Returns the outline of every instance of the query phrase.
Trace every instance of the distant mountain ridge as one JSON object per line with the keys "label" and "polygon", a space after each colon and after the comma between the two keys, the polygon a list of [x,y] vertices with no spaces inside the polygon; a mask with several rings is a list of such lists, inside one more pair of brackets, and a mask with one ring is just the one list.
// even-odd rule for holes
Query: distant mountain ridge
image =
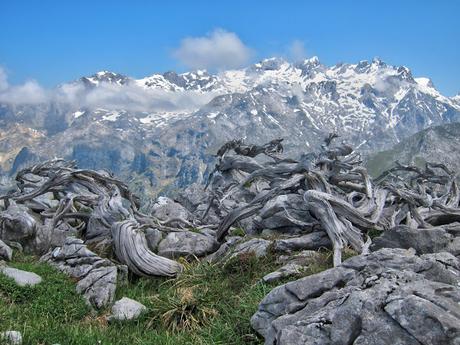
{"label": "distant mountain ridge", "polygon": [[412,164],[421,167],[427,162],[441,162],[454,171],[460,172],[460,123],[450,123],[425,129],[405,139],[390,149],[373,154],[371,154],[367,162],[368,169],[371,175],[376,176],[392,166],[394,161],[398,161],[403,164]]}
{"label": "distant mountain ridge", "polygon": [[351,64],[339,64],[329,67],[324,65],[316,57],[292,64],[280,58],[267,59],[243,69],[224,71],[216,74],[200,71],[182,73],[168,72],[138,79],[111,72],[104,71],[59,86],[51,100],[38,104],[0,104],[0,166],[4,174],[11,174],[21,167],[38,160],[60,156],[77,160],[80,166],[96,169],[106,168],[138,185],[140,190],[160,190],[169,186],[183,186],[196,181],[202,182],[212,166],[214,150],[226,140],[241,137],[250,142],[265,142],[276,137],[284,137],[287,151],[299,153],[307,151],[319,145],[326,132],[335,131],[361,151],[367,153],[389,148],[409,136],[428,127],[460,120],[460,96],[446,97],[439,92],[428,78],[414,78],[408,67],[388,65],[379,59]]}

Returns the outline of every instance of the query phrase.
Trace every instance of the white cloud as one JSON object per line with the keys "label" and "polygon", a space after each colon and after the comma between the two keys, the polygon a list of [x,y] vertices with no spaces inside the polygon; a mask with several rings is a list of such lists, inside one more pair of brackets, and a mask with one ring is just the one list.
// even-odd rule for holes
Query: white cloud
{"label": "white cloud", "polygon": [[95,108],[99,107],[111,110],[114,109],[123,109],[131,111],[189,111],[195,109],[208,102],[216,95],[212,93],[208,93],[204,94],[192,91],[178,92],[170,92],[158,89],[145,89],[134,84],[117,85],[106,83],[100,83],[98,87],[86,92],[81,93],[78,89],[76,94],[69,93],[67,96],[69,102],[79,102],[74,106],[83,107]]}
{"label": "white cloud", "polygon": [[32,80],[28,81],[21,85],[12,86],[8,83],[6,71],[0,66],[0,102],[6,103],[19,104],[35,104],[45,102],[47,99],[46,91],[37,82]]}
{"label": "white cloud", "polygon": [[294,62],[300,61],[306,58],[307,55],[305,47],[303,42],[299,40],[295,40],[291,42],[291,43],[288,47],[288,54],[291,60],[296,61]]}
{"label": "white cloud", "polygon": [[222,29],[216,29],[211,33],[203,37],[189,37],[182,40],[180,46],[173,52],[173,56],[180,61],[183,65],[196,69],[205,69],[216,70],[232,68],[237,68],[246,65],[252,57],[253,53],[252,49],[246,46],[235,33],[229,32]]}
{"label": "white cloud", "polygon": [[210,101],[217,94],[210,92],[205,94],[193,91],[173,92],[157,89],[146,89],[133,83],[121,85],[102,82],[95,88],[88,89],[81,83],[70,83],[64,84],[54,89],[45,89],[35,81],[29,81],[19,85],[9,85],[7,75],[0,66],[0,103],[15,105],[28,105],[52,102],[68,105],[74,108],[102,108],[110,110],[117,110],[122,109],[130,111],[188,111],[196,109]]}

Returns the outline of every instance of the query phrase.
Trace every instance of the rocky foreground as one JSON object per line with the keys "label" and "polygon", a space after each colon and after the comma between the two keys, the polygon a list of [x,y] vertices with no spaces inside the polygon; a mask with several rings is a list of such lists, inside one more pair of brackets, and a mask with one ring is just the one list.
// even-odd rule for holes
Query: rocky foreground
{"label": "rocky foreground", "polygon": [[[358,153],[346,144],[332,145],[337,135],[331,134],[318,151],[305,154],[296,160],[282,157],[282,140],[274,140],[264,145],[248,145],[239,140],[228,142],[217,152],[218,162],[206,186],[192,185],[172,198],[162,197],[144,206],[125,184],[106,172],[78,169],[72,162],[53,160],[20,171],[17,175],[17,189],[1,197],[3,203],[0,215],[0,259],[11,261],[15,251],[33,254],[74,279],[77,290],[96,311],[112,307],[107,321],[135,319],[145,311],[145,306],[127,297],[115,302],[117,286],[132,274],[151,278],[180,276],[184,270],[184,260],[193,258],[223,266],[238,257],[274,255],[281,264],[279,269],[263,277],[265,282],[296,279],[324,247],[332,250],[334,268],[278,286],[267,295],[250,321],[253,328],[270,344],[460,344],[460,197],[456,174],[442,164],[427,163],[423,168],[398,164],[374,180],[369,177]],[[41,277],[9,267],[5,262],[0,265],[0,272],[20,284],[41,284]],[[341,256],[348,247],[358,255],[343,261]],[[10,330],[1,330],[3,339],[12,342]]]}

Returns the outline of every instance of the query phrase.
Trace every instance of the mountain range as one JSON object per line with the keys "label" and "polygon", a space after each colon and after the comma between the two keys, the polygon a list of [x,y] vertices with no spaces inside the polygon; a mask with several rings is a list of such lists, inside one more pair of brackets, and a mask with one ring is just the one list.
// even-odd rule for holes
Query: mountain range
{"label": "mountain range", "polygon": [[460,96],[446,97],[439,92],[429,78],[413,76],[408,67],[389,65],[379,59],[326,66],[315,57],[296,63],[291,63],[279,58],[266,59],[243,69],[223,71],[214,74],[201,70],[178,74],[172,71],[137,79],[107,71],[59,85],[40,99],[32,101],[0,102],[0,173],[5,176],[11,176],[22,167],[41,160],[56,157],[75,159],[81,168],[108,169],[129,182],[139,192],[148,195],[197,182],[203,182],[213,165],[215,151],[226,140],[241,138],[250,143],[263,143],[276,138],[284,138],[285,149],[290,153],[300,154],[318,148],[327,132],[335,131],[344,140],[366,155],[391,148],[406,138],[428,127],[460,121]]}

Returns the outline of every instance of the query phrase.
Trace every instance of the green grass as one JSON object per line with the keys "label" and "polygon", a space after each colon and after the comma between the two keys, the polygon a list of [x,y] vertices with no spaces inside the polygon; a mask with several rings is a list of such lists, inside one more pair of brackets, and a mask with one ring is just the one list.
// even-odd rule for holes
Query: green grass
{"label": "green grass", "polygon": [[[263,340],[257,336],[250,326],[249,320],[256,310],[260,301],[276,285],[260,283],[261,277],[279,267],[271,255],[260,260],[253,255],[246,255],[229,261],[224,267],[196,262],[190,263],[183,262],[187,270],[176,279],[158,278],[154,279],[130,277],[130,282],[117,288],[117,299],[124,296],[132,298],[144,304],[149,309],[139,320],[127,322],[106,323],[107,310],[96,313],[88,308],[80,295],[75,293],[75,283],[63,274],[46,264],[37,262],[34,257],[16,257],[11,265],[17,268],[35,272],[44,278],[43,282],[35,287],[18,287],[7,278],[0,276],[0,331],[15,330],[22,332],[25,344],[114,344],[166,344],[176,345],[187,344],[262,344]],[[330,267],[330,253],[324,252],[323,259],[306,269],[303,275],[316,273]]]}

